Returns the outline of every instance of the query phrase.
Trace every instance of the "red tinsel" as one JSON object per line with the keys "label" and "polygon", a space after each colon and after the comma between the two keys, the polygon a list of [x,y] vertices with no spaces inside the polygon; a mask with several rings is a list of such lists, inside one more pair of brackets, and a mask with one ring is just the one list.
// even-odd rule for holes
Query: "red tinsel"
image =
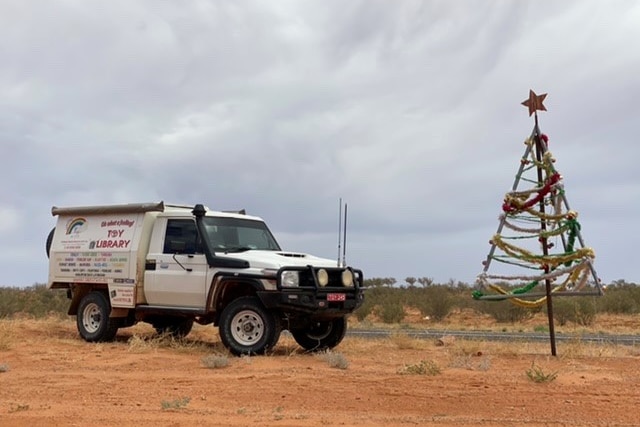
{"label": "red tinsel", "polygon": [[557,172],[550,176],[543,187],[538,191],[536,196],[532,198],[520,206],[514,205],[513,201],[506,200],[502,207],[503,211],[507,213],[524,210],[531,207],[540,201],[546,195],[551,191],[551,187],[558,182],[561,178],[560,174]]}

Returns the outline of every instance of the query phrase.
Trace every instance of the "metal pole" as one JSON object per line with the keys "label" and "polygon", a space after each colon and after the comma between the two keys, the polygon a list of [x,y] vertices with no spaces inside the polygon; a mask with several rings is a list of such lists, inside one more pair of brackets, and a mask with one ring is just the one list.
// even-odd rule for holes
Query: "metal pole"
{"label": "metal pole", "polygon": [[[552,356],[557,356],[556,348],[554,322],[552,298],[551,285],[551,280],[545,278],[546,295],[551,351]],[[543,171],[541,165],[545,149],[541,139],[538,124],[538,117],[536,111],[535,116],[535,140],[536,150],[535,154],[538,162],[537,171],[538,184],[542,185],[544,181]],[[541,224],[541,232],[540,243],[542,247],[543,256],[546,258],[548,254],[547,238],[545,236],[546,226],[546,222],[544,218],[545,210],[544,196],[539,203],[539,211],[542,215],[540,220]],[[545,274],[549,274],[549,266],[545,264],[544,268]]]}

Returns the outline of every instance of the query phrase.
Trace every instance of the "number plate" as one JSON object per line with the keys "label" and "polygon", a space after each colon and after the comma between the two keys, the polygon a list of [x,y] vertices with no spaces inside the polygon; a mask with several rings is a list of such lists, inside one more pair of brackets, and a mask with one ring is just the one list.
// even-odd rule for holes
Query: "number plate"
{"label": "number plate", "polygon": [[327,301],[334,301],[332,302],[339,301],[345,301],[346,299],[346,294],[344,293],[331,293],[327,294]]}

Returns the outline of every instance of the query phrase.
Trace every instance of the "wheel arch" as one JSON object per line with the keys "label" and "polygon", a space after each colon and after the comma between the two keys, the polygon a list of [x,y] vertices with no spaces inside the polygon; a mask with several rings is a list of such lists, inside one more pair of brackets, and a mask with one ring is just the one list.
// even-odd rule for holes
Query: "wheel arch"
{"label": "wheel arch", "polygon": [[214,312],[214,324],[218,325],[221,312],[231,302],[239,298],[249,296],[257,296],[258,292],[265,289],[260,281],[254,277],[246,277],[229,274],[220,273],[214,277],[212,285],[208,296],[207,307]]}
{"label": "wheel arch", "polygon": [[110,303],[107,284],[92,284],[88,285],[82,284],[76,284],[70,285],[71,293],[71,301],[67,315],[77,315],[79,305],[83,297],[93,291],[98,291],[104,294],[108,303]]}

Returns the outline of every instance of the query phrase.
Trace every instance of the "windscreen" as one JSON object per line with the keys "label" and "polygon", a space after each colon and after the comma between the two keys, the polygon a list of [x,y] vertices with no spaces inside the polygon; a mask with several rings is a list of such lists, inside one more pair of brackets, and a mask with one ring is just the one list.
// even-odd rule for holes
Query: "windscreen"
{"label": "windscreen", "polygon": [[203,220],[211,249],[216,252],[239,252],[249,250],[270,250],[277,251],[281,250],[275,239],[264,222],[246,219],[225,217],[204,217]]}

